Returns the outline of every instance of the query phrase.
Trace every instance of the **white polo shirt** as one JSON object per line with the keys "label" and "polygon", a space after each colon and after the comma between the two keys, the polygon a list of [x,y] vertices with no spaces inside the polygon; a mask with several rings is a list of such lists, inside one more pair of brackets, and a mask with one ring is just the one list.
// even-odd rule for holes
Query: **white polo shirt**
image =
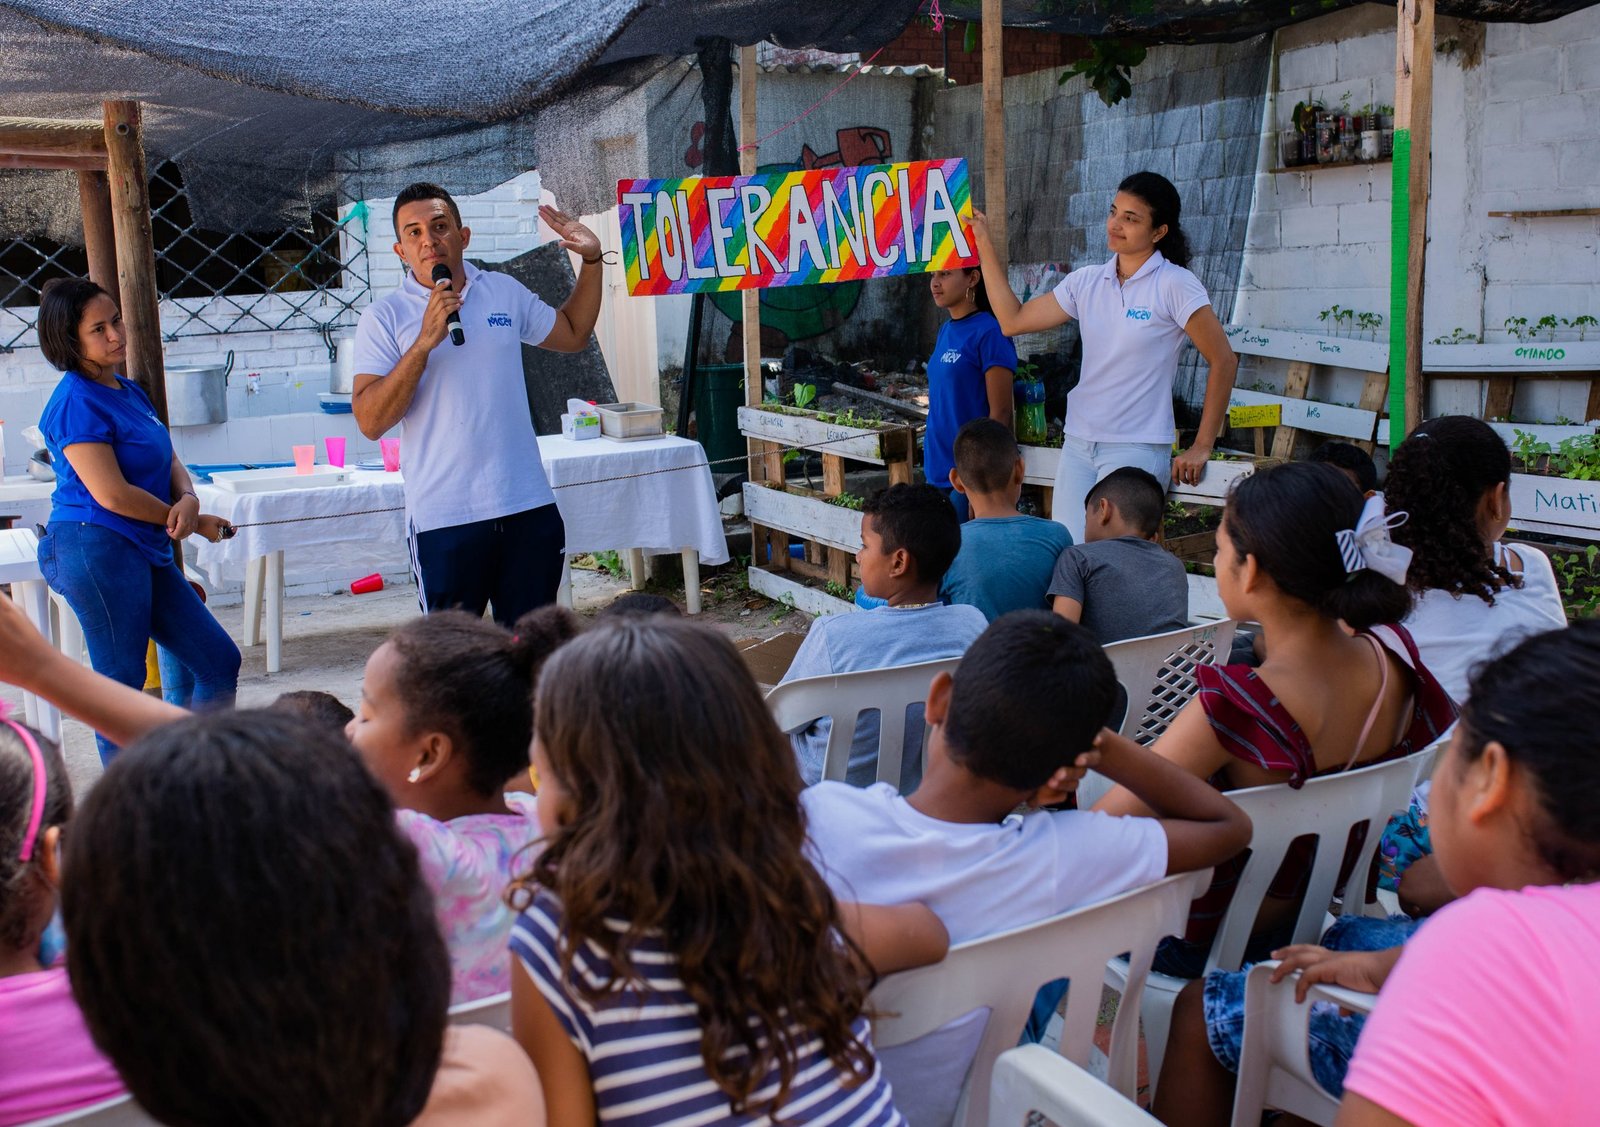
{"label": "white polo shirt", "polygon": [[1211,303],[1203,286],[1191,271],[1169,262],[1156,250],[1129,281],[1118,285],[1116,255],[1102,265],[1087,266],[1071,272],[1052,291],[1065,314],[1079,322],[1083,346],[1081,380],[1068,397],[1064,431],[1070,436],[1093,442],[1173,443],[1175,423],[1171,400],[1178,359],[1187,336],[1184,327],[1195,312]]}
{"label": "white polo shirt", "polygon": [[[431,351],[411,405],[402,420],[402,455],[408,518],[414,531],[423,532],[507,516],[553,503],[554,497],[540,460],[523,374],[521,344],[541,345],[555,324],[556,312],[510,275],[480,270],[468,262],[460,316],[466,343],[456,347],[447,338]],[[355,340],[355,371],[385,376],[418,338],[430,292],[408,270],[400,288],[371,303],[361,314]]]}

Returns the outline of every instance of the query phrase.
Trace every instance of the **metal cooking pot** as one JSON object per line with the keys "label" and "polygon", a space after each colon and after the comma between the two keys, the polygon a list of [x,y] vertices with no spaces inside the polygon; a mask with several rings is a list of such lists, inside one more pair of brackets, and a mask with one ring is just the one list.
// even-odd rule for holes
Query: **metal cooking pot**
{"label": "metal cooking pot", "polygon": [[169,426],[175,427],[218,424],[228,421],[227,378],[234,364],[234,353],[230,350],[223,365],[213,365],[169,368],[165,371]]}
{"label": "metal cooking pot", "polygon": [[353,395],[354,367],[354,336],[347,333],[336,338],[332,337],[329,330],[325,328],[323,334],[328,347],[330,367],[330,393],[337,395]]}

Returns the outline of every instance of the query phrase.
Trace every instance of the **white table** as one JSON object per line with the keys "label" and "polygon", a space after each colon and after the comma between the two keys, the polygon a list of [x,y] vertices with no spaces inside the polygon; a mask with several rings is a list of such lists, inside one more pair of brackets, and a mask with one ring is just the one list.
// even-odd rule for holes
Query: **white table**
{"label": "white table", "polygon": [[[629,550],[637,585],[643,575],[643,553],[682,553],[689,614],[700,612],[699,562],[722,563],[728,559],[715,493],[702,446],[673,436],[624,443],[601,439],[573,442],[554,435],[539,438],[540,454],[566,528],[566,555],[621,549]],[[350,542],[403,543],[407,535],[403,474],[355,469],[349,483],[333,486],[239,494],[210,485],[196,486],[202,509],[243,527],[231,541],[198,544],[197,565],[219,581],[226,571],[243,571],[245,582],[244,646],[259,644],[264,612],[268,673],[281,670],[283,573],[283,552]],[[570,587],[564,583],[563,601],[570,605]]]}
{"label": "white table", "polygon": [[[48,589],[37,562],[37,538],[31,529],[0,530],[0,583],[11,584],[11,596],[32,624],[47,638],[51,638]],[[54,706],[30,693],[24,693],[24,718],[46,736],[59,744],[61,733],[60,713]]]}

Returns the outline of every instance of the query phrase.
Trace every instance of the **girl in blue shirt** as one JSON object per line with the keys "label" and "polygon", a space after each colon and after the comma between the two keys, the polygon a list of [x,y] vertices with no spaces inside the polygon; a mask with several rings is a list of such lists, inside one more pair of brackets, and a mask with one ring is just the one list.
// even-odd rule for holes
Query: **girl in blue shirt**
{"label": "girl in blue shirt", "polygon": [[[145,681],[147,641],[152,638],[194,675],[193,705],[198,708],[232,706],[241,660],[237,646],[203,605],[175,562],[173,544],[196,532],[218,540],[224,522],[201,512],[188,473],[174,453],[169,435],[143,391],[116,371],[124,362],[126,336],[116,304],[98,285],[78,278],[49,282],[42,290],[37,334],[44,357],[63,374],[39,421],[58,476],[50,521],[37,553],[42,574],[78,616],[95,671],[137,688]],[[109,762],[117,747],[98,736],[102,762]]]}
{"label": "girl in blue shirt", "polygon": [[941,489],[952,502],[964,522],[968,516],[966,498],[952,487],[948,478],[953,467],[953,446],[957,432],[970,420],[988,415],[1011,428],[1013,421],[1013,381],[1018,358],[1012,341],[1006,337],[991,310],[979,267],[931,272],[929,287],[936,305],[949,313],[949,318],[941,327],[927,367],[929,386],[929,414],[925,438],[924,469],[926,480]]}

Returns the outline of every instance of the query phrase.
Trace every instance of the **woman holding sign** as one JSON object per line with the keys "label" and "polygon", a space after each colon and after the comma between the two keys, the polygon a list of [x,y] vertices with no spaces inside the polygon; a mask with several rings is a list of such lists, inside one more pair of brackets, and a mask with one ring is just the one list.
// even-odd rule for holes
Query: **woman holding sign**
{"label": "woman holding sign", "polygon": [[[1043,331],[1077,319],[1083,340],[1082,377],[1068,398],[1063,449],[1055,487],[1053,514],[1081,542],[1084,531],[1083,499],[1098,480],[1120,466],[1136,466],[1179,483],[1198,484],[1223,423],[1238,361],[1198,279],[1187,268],[1188,246],[1180,224],[1181,201],[1175,187],[1162,175],[1145,171],[1128,176],[1120,185],[1105,222],[1111,260],[1073,271],[1050,292],[1021,303],[1010,288],[983,215],[974,212],[973,229],[995,316],[1007,336]],[[1179,357],[1186,338],[1201,352],[1209,368],[1202,416],[1195,442],[1173,459],[1175,424],[1171,394]]]}

